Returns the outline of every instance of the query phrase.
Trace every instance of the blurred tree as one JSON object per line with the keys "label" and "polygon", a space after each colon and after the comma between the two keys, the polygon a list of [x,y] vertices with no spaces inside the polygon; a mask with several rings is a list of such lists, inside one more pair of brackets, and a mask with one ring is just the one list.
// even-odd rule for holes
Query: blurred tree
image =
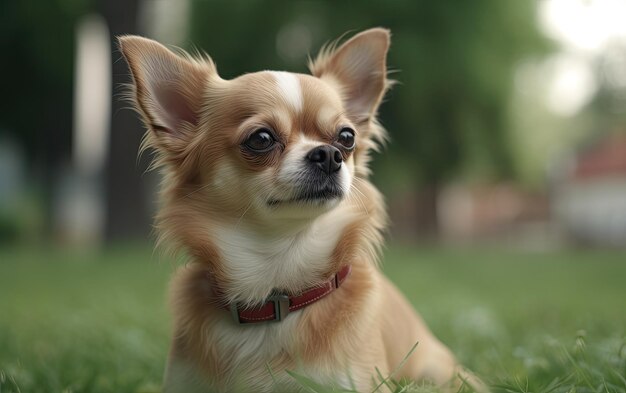
{"label": "blurred tree", "polygon": [[595,59],[594,72],[596,77],[597,89],[595,96],[586,108],[582,111],[581,116],[588,116],[592,119],[591,123],[598,132],[602,133],[618,130],[626,133],[626,42],[615,40],[602,54]]}
{"label": "blurred tree", "polygon": [[146,196],[146,189],[150,188],[147,184],[150,180],[141,176],[147,167],[149,158],[145,155],[140,158],[142,162],[138,162],[137,155],[143,131],[139,118],[119,96],[125,85],[131,82],[130,73],[117,48],[117,36],[124,34],[139,34],[139,0],[112,1],[108,0],[97,0],[96,9],[105,19],[109,29],[112,52],[112,81],[114,94],[111,98],[112,115],[106,178],[107,199],[105,237],[107,241],[122,240],[127,241],[134,238],[145,239],[150,229],[150,205]]}
{"label": "blurred tree", "polygon": [[[116,49],[116,35],[138,33],[138,0],[111,1],[103,0],[43,0],[27,2],[19,1],[4,1],[0,3],[0,48],[5,57],[0,64],[2,74],[0,104],[0,132],[8,132],[24,149],[29,165],[28,172],[37,176],[28,184],[41,190],[45,207],[47,232],[52,230],[52,208],[54,188],[59,176],[59,168],[70,164],[72,145],[73,84],[75,55],[75,27],[78,19],[90,12],[98,12],[105,18],[110,31],[113,65],[113,91],[119,93],[121,84],[129,81],[129,74]],[[150,215],[145,196],[145,179],[137,180],[147,165],[137,165],[137,150],[141,136],[141,126],[135,114],[129,110],[119,110],[124,106],[117,93],[112,99],[112,114],[109,158],[106,173],[107,211],[106,234],[107,240],[140,236],[144,237],[150,229]]]}
{"label": "blurred tree", "polygon": [[393,36],[388,64],[401,72],[390,75],[401,82],[390,94],[389,103],[382,106],[382,123],[389,129],[393,142],[387,160],[394,168],[385,172],[385,178],[412,179],[413,186],[418,186],[416,226],[427,232],[436,230],[436,197],[441,183],[459,175],[493,179],[515,177],[515,172],[507,139],[507,112],[515,68],[521,58],[543,53],[547,46],[535,25],[535,1],[480,0],[465,2],[450,0],[428,1],[407,1],[272,1],[266,2],[194,1],[191,16],[191,42],[205,50],[214,58],[223,77],[229,78],[250,71],[291,67],[290,71],[305,71],[306,51],[314,53],[322,43],[349,31],[354,32],[375,26],[383,26],[391,29]]}
{"label": "blurred tree", "polygon": [[[191,0],[190,41],[213,56],[223,77],[230,78],[246,72],[262,69],[286,69],[306,73],[306,55],[315,53],[323,43],[346,32],[354,32],[374,26],[384,26],[392,29],[393,39],[389,60],[390,68],[402,71],[391,76],[400,81],[381,110],[382,123],[389,129],[393,141],[387,154],[375,162],[378,182],[396,183],[407,182],[418,190],[414,206],[419,206],[416,226],[433,229],[436,223],[435,204],[438,189],[442,183],[457,176],[485,178],[512,177],[516,175],[506,131],[509,120],[507,112],[515,67],[519,59],[541,53],[546,47],[535,25],[535,1],[476,0],[471,2],[449,0],[427,1],[297,1],[279,0],[263,1]],[[56,169],[70,157],[71,148],[74,27],[77,18],[95,8],[108,20],[112,35],[137,32],[138,1],[40,0],[40,1],[0,1],[0,48],[4,56],[1,63],[0,132],[9,132],[23,146],[31,164],[30,173],[41,173],[46,194],[43,199],[49,203]],[[140,134],[136,117],[129,111],[118,111],[119,105],[117,98],[114,102],[110,157],[107,179],[109,216],[108,229],[109,238],[145,232],[148,228],[143,187],[137,183],[136,147]],[[114,53],[114,84],[128,80],[127,71]]]}
{"label": "blurred tree", "polygon": [[[76,19],[86,11],[89,2],[85,0],[64,1],[60,0],[45,1],[0,1],[0,50],[4,57],[0,64],[0,92],[0,132],[8,132],[21,146],[27,156],[29,173],[37,175],[36,185],[42,189],[44,202],[50,204],[54,181],[59,165],[68,161],[71,152],[72,110],[72,94],[74,59],[74,26]],[[51,221],[49,216],[46,221],[49,227]],[[45,211],[51,213],[49,206]]]}

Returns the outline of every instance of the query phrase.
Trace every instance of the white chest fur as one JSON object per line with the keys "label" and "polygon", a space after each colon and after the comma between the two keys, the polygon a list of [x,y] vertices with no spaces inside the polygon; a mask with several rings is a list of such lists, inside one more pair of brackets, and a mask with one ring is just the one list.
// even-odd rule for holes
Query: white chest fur
{"label": "white chest fur", "polygon": [[[302,312],[296,312],[281,322],[262,324],[251,326],[234,326],[229,320],[223,320],[213,326],[207,333],[207,338],[217,346],[216,350],[221,356],[229,358],[228,364],[236,364],[235,368],[228,368],[226,373],[220,374],[221,383],[218,387],[209,381],[199,369],[187,361],[177,358],[169,358],[163,393],[197,393],[209,391],[255,391],[262,392],[275,391],[297,391],[302,387],[295,379],[283,370],[272,368],[272,360],[279,358],[283,354],[293,359],[297,359],[297,354],[292,351],[298,339],[298,327]],[[351,388],[352,384],[349,371],[339,368],[330,368],[325,365],[309,363],[305,365],[296,365],[293,371],[329,386],[338,385],[345,389]]]}
{"label": "white chest fur", "polygon": [[304,226],[264,231],[244,224],[220,226],[214,232],[216,243],[221,255],[223,266],[233,283],[232,288],[226,288],[226,293],[230,300],[235,300],[246,303],[255,303],[265,298],[276,288],[298,291],[313,286],[326,277],[321,276],[328,270],[329,260],[344,230],[354,216],[348,208],[339,207]]}

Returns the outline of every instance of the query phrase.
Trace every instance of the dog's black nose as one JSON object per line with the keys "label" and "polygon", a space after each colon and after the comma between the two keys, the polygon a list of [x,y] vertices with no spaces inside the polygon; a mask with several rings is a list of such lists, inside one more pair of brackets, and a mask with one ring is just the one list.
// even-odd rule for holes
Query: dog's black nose
{"label": "dog's black nose", "polygon": [[307,159],[312,163],[313,163],[323,171],[329,175],[339,170],[341,166],[343,159],[341,152],[336,148],[330,145],[324,145],[312,149],[307,155]]}

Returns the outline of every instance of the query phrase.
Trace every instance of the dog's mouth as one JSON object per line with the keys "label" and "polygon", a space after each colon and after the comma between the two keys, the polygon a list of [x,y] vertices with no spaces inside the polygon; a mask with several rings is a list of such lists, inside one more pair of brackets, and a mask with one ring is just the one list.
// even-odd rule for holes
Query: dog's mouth
{"label": "dog's mouth", "polygon": [[318,189],[308,190],[304,190],[294,197],[285,199],[272,199],[268,200],[268,205],[273,207],[288,204],[321,204],[335,200],[343,197],[343,191],[338,186],[328,186]]}

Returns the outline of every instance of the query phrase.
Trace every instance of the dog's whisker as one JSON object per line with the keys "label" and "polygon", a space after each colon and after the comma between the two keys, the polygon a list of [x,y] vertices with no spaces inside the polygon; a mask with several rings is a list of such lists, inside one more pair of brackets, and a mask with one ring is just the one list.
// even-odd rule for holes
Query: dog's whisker
{"label": "dog's whisker", "polygon": [[358,191],[354,184],[351,184],[350,187],[351,194],[350,196],[362,207],[364,207],[358,193]]}
{"label": "dog's whisker", "polygon": [[366,206],[364,202],[361,198],[361,196],[366,199],[366,197],[358,188],[354,183],[352,183],[350,189],[357,193],[353,195],[357,201],[365,211],[369,215],[369,211]]}
{"label": "dog's whisker", "polygon": [[206,189],[211,186],[211,184],[207,184],[183,196],[183,198],[187,198],[205,189]]}
{"label": "dog's whisker", "polygon": [[239,218],[235,225],[235,229],[237,229],[242,220],[245,215],[249,210],[252,207],[253,203],[254,202],[250,202],[242,214]]}

